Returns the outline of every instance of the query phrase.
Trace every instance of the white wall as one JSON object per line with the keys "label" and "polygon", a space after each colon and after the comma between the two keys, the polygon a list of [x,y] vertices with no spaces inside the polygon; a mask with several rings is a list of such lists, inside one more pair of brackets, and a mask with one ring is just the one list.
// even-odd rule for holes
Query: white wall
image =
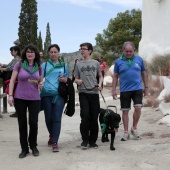
{"label": "white wall", "polygon": [[162,0],[158,3],[155,3],[154,0],[143,0],[142,9],[142,38],[139,44],[139,55],[145,59],[145,60],[150,61],[152,57],[156,55],[156,54],[161,55],[170,54],[170,0]]}

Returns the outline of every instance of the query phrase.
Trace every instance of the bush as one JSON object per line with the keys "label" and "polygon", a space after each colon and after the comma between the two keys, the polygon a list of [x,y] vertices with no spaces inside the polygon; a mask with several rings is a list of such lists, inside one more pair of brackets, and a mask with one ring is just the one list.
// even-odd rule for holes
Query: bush
{"label": "bush", "polygon": [[150,63],[147,64],[148,69],[151,74],[154,75],[168,76],[170,72],[170,53],[169,55],[163,56],[156,56],[152,59]]}

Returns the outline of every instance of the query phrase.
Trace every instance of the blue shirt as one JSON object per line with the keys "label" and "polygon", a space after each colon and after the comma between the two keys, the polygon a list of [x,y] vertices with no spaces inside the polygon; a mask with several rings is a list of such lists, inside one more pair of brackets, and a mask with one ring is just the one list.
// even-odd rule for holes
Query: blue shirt
{"label": "blue shirt", "polygon": [[[42,65],[42,76],[45,77],[45,81],[43,87],[42,91],[41,92],[41,97],[44,96],[54,96],[58,95],[58,90],[59,82],[58,77],[61,73],[64,74],[64,67],[60,67],[54,68],[55,69],[48,74],[49,70],[54,67],[48,62],[47,61],[47,65],[45,61]],[[65,74],[68,78],[69,77],[69,73],[68,66],[69,65],[65,64]],[[45,72],[45,76],[44,75]]]}
{"label": "blue shirt", "polygon": [[134,61],[130,66],[129,68],[127,65],[127,60],[123,60],[119,58],[116,61],[114,67],[114,73],[117,73],[119,75],[120,83],[120,91],[123,92],[139,90],[143,89],[142,84],[142,80],[141,73],[144,71],[146,71],[143,60],[140,56],[135,56],[133,60]]}

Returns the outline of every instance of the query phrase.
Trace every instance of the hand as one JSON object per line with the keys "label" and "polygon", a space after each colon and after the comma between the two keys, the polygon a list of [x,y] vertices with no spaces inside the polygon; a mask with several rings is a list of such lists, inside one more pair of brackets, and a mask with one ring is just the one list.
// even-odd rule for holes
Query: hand
{"label": "hand", "polygon": [[67,83],[67,77],[61,77],[59,78],[58,78],[60,82]]}
{"label": "hand", "polygon": [[8,99],[8,104],[11,106],[15,105],[14,104],[14,100],[13,96],[9,96]]}
{"label": "hand", "polygon": [[81,79],[76,79],[76,84],[81,85],[83,82]]}
{"label": "hand", "polygon": [[148,88],[144,88],[143,93],[144,93],[144,97],[148,96]]}
{"label": "hand", "polygon": [[113,89],[112,94],[113,99],[117,100],[117,93],[115,89],[114,91]]}
{"label": "hand", "polygon": [[99,83],[98,85],[98,90],[101,91],[102,89],[101,85]]}
{"label": "hand", "polygon": [[38,90],[41,90],[43,86],[43,82],[42,81],[38,83]]}

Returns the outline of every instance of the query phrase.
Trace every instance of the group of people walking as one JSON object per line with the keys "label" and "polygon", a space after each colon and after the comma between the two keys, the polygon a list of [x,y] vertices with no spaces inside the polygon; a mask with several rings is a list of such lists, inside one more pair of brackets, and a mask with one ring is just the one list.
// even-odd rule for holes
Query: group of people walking
{"label": "group of people walking", "polygon": [[[59,58],[60,48],[57,44],[50,45],[48,49],[49,55],[49,61],[41,63],[41,59],[40,54],[36,46],[32,44],[28,44],[25,48],[22,53],[18,62],[14,65],[9,87],[9,93],[8,102],[10,106],[14,106],[18,115],[19,135],[20,136],[21,152],[18,158],[24,158],[29,152],[29,148],[31,149],[34,156],[39,156],[39,151],[37,148],[38,120],[38,114],[40,110],[40,99],[44,110],[46,126],[49,134],[48,145],[52,147],[53,152],[59,152],[59,147],[58,143],[60,134],[62,114],[65,103],[65,101],[63,97],[59,95],[58,90],[59,82],[67,83],[69,76],[69,72],[68,65]],[[101,70],[101,64],[104,65],[102,58],[100,59],[101,63],[91,58],[91,55],[93,51],[93,47],[91,43],[82,43],[79,50],[83,59],[75,64],[74,72],[73,73],[74,81],[77,85],[79,95],[80,109],[80,116],[81,120],[80,125],[80,132],[82,139],[81,148],[86,149],[89,147],[94,148],[98,148],[97,142],[99,129],[98,124],[98,117],[100,110],[99,91],[102,91],[103,75],[103,66]],[[134,107],[133,124],[131,130],[132,135],[138,140],[140,137],[137,130],[137,126],[141,113],[143,91],[145,96],[147,93],[148,85],[146,71],[142,58],[133,54],[135,49],[133,43],[129,42],[125,42],[123,46],[123,52],[121,57],[116,60],[114,69],[113,82],[113,89],[112,94],[113,98],[117,97],[116,88],[119,77],[120,83],[120,98],[122,114],[122,118],[124,127],[124,134],[121,141],[125,141],[129,139],[128,119],[128,113],[131,107],[131,99],[134,103]],[[18,82],[14,92],[14,86],[16,81]],[[27,109],[29,114],[28,119],[27,118]],[[144,83],[144,88],[143,90],[142,79]],[[28,131],[27,122],[30,126]]]}

